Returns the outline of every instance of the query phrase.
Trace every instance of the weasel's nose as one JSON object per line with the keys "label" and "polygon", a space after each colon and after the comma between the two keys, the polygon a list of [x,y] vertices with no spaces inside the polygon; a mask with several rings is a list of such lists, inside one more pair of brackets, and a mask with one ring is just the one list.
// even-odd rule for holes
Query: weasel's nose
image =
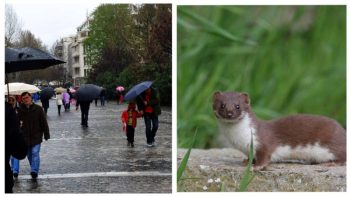
{"label": "weasel's nose", "polygon": [[229,118],[232,118],[233,114],[232,112],[228,112],[227,115]]}

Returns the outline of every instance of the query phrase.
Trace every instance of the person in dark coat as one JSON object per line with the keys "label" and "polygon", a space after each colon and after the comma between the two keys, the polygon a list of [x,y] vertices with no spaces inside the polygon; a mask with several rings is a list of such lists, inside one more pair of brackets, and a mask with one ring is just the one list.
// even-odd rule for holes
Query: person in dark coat
{"label": "person in dark coat", "polygon": [[81,125],[84,127],[88,127],[88,116],[89,112],[90,104],[92,101],[93,100],[87,101],[81,101],[77,100],[76,105],[76,110],[78,110],[80,105],[81,115]]}
{"label": "person in dark coat", "polygon": [[21,123],[21,127],[23,131],[23,135],[27,146],[28,147],[27,156],[31,169],[31,175],[33,180],[36,180],[39,172],[40,162],[40,154],[39,156],[42,140],[43,142],[43,136],[46,141],[51,138],[50,137],[49,129],[45,114],[43,108],[37,104],[33,103],[32,98],[30,93],[26,92],[21,94],[23,102],[19,110],[19,118]]}
{"label": "person in dark coat", "polygon": [[157,90],[151,87],[146,90],[139,96],[137,97],[137,101],[138,109],[143,115],[145,123],[146,129],[147,146],[150,147],[155,146],[155,139],[156,133],[158,129],[158,123],[159,125],[158,117],[161,113],[159,94]]}
{"label": "person in dark coat", "polygon": [[116,93],[116,97],[117,103],[119,106],[120,102],[121,92],[117,90]]}
{"label": "person in dark coat", "polygon": [[49,99],[46,99],[40,98],[42,105],[42,106],[44,110],[45,114],[47,114],[47,111],[49,107]]}
{"label": "person in dark coat", "polygon": [[[19,160],[13,156],[11,156],[10,159],[11,165],[10,163],[11,167],[11,168],[13,175],[14,178],[17,178],[18,176],[19,168],[18,170],[19,166]],[[17,106],[17,104],[15,96],[8,96],[8,101],[7,101],[10,105],[15,111],[17,116],[18,116],[19,106]]]}
{"label": "person in dark coat", "polygon": [[98,98],[96,98],[94,99],[95,103],[96,108],[97,106]]}
{"label": "person in dark coat", "polygon": [[104,106],[105,104],[106,90],[103,88],[100,94],[100,100],[101,106]]}
{"label": "person in dark coat", "polygon": [[24,139],[20,132],[20,125],[19,120],[15,111],[6,101],[5,103],[5,193],[13,193],[13,176],[11,168],[9,163],[10,161],[10,157],[12,156],[17,158],[18,159],[24,159],[26,155],[27,151],[27,147],[25,143]]}

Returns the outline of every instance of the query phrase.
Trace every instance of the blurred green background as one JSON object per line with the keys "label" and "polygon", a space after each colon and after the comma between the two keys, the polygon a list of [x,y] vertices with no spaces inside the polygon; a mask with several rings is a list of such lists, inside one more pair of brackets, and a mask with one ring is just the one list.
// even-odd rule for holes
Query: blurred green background
{"label": "blurred green background", "polygon": [[178,147],[186,148],[190,145],[194,132],[198,129],[196,148],[208,148],[217,146],[217,125],[212,110],[212,96],[215,91],[240,91],[249,93],[253,110],[259,119],[269,119],[293,113],[307,113],[324,115],[336,119],[346,128],[346,6],[178,6],[177,11],[177,123]]}

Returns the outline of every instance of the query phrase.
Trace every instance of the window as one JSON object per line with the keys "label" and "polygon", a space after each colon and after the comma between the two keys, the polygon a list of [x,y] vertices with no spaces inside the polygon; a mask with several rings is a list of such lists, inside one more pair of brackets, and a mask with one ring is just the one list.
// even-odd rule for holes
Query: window
{"label": "window", "polygon": [[85,44],[83,44],[83,54],[86,55],[86,53],[87,53],[89,49],[89,45]]}
{"label": "window", "polygon": [[86,37],[86,32],[84,31],[80,33],[80,36],[83,37],[81,38]]}
{"label": "window", "polygon": [[74,59],[74,63],[79,63],[79,56],[75,56]]}
{"label": "window", "polygon": [[80,75],[80,68],[75,68],[74,71],[75,75]]}

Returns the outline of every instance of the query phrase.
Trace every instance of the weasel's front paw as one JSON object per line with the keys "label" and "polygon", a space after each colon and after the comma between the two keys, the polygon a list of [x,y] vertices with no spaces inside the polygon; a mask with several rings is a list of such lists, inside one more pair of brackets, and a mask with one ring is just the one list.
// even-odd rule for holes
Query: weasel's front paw
{"label": "weasel's front paw", "polygon": [[242,162],[243,167],[244,166],[247,166],[249,162],[249,159],[244,159]]}
{"label": "weasel's front paw", "polygon": [[253,166],[253,171],[260,171],[265,169],[267,167],[264,165],[260,166],[256,165]]}
{"label": "weasel's front paw", "polygon": [[[247,166],[249,163],[249,158],[246,159],[245,158],[242,162],[242,165],[245,166]],[[253,159],[252,163],[255,164],[255,159]]]}

